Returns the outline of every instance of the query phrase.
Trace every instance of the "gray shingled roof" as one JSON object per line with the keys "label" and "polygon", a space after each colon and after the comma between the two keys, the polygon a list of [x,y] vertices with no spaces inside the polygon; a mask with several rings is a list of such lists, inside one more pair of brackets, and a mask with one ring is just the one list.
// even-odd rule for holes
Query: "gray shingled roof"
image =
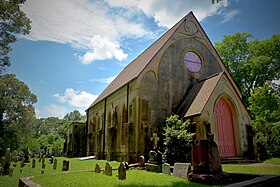
{"label": "gray shingled roof", "polygon": [[192,15],[194,17],[193,13],[191,12],[190,12],[175,25],[156,41],[148,48],[122,70],[120,74],[111,82],[99,96],[90,106],[89,108],[93,107],[95,105],[116,91],[121,88],[134,79],[137,78],[144,69],[152,60],[159,51],[172,36],[188,16]]}

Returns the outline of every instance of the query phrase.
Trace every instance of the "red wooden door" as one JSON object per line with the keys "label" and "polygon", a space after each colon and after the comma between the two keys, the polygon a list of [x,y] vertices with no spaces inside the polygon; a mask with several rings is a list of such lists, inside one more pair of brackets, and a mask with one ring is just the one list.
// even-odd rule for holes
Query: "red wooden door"
{"label": "red wooden door", "polygon": [[231,157],[236,156],[235,143],[234,131],[233,126],[233,119],[231,110],[227,102],[222,98],[220,98],[217,103],[216,106],[215,110],[216,118],[216,125],[218,133],[218,143],[219,153],[221,157]]}

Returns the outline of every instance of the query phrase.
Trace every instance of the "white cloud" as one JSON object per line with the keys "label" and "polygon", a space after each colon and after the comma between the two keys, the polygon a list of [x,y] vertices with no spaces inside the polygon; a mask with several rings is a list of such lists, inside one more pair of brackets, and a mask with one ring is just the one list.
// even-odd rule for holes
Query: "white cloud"
{"label": "white cloud", "polygon": [[129,0],[131,1],[123,0],[104,0],[112,7],[116,7],[130,9],[137,9],[141,11],[148,16],[153,17],[159,26],[163,26],[169,28],[173,26],[177,21],[188,13],[188,12],[193,11],[199,21],[200,21],[207,17],[217,13],[220,8],[229,6],[227,0],[224,0],[217,3],[212,4],[212,0],[199,0],[201,1],[193,0],[177,0],[171,3],[170,0]]}
{"label": "white cloud", "polygon": [[72,88],[67,88],[64,93],[64,95],[56,94],[53,95],[61,102],[66,103],[74,107],[77,107],[79,111],[80,110],[84,110],[87,109],[90,105],[98,96],[96,95],[91,94],[85,91],[76,91]]}
{"label": "white cloud", "polygon": [[[31,40],[43,40],[57,42],[71,45],[78,48],[83,48],[90,51],[84,55],[84,62],[90,63],[90,59],[94,60],[99,59],[105,59],[114,57],[118,60],[123,60],[126,58],[126,54],[121,49],[120,41],[122,37],[143,37],[148,33],[144,28],[142,24],[130,22],[126,21],[123,17],[111,13],[106,4],[100,1],[80,0],[79,1],[73,0],[61,0],[57,1],[51,0],[29,0],[24,4],[23,9],[32,22],[32,27],[30,35],[24,36]],[[105,55],[102,51],[98,50],[98,46],[92,43],[98,35],[103,39],[106,39],[106,45],[110,44],[111,46],[110,50],[111,55]]]}
{"label": "white cloud", "polygon": [[235,16],[239,13],[239,10],[233,9],[235,10],[228,11],[230,12],[221,13],[221,14],[223,17],[223,19],[221,23],[224,24],[222,23],[226,23],[232,21]]}
{"label": "white cloud", "polygon": [[110,41],[110,39],[106,37],[102,37],[99,35],[95,35],[91,40],[90,44],[91,46],[92,51],[90,51],[83,55],[80,59],[82,63],[87,64],[91,63],[93,61],[98,60],[102,60],[109,59],[113,57],[115,58],[119,61],[125,60],[127,57],[127,53],[126,55],[120,47],[119,44],[112,41]]}
{"label": "white cloud", "polygon": [[49,116],[58,117],[61,119],[69,112],[65,107],[54,104],[50,104],[48,105],[44,108],[44,109]]}
{"label": "white cloud", "polygon": [[90,82],[95,82],[93,81],[98,82],[99,82],[108,84],[112,82],[116,77],[117,76],[109,76],[111,77],[103,78],[95,79],[91,79]]}

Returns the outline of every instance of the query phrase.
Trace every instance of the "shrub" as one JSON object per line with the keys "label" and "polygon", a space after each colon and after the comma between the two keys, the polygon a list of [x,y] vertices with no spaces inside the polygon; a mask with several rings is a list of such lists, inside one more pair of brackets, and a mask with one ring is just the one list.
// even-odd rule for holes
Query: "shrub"
{"label": "shrub", "polygon": [[178,115],[172,115],[166,119],[164,130],[164,150],[163,157],[164,161],[172,165],[176,162],[191,162],[191,156],[192,138],[193,134],[189,132],[189,130],[190,122],[181,120]]}

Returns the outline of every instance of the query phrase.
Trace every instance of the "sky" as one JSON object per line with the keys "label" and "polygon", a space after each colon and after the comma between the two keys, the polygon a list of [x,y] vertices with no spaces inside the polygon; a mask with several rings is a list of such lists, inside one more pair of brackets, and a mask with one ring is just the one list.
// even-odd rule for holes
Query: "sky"
{"label": "sky", "polygon": [[213,44],[222,41],[224,35],[231,35],[237,32],[247,32],[253,34],[254,39],[264,40],[269,38],[274,34],[280,34],[280,0],[222,0],[218,3],[212,4],[212,0],[78,0],[27,0],[22,9],[32,21],[30,34],[25,36],[18,35],[18,41],[12,44],[13,51],[9,53],[11,65],[6,72],[16,74],[17,78],[24,82],[37,97],[38,101],[35,105],[36,117],[40,118],[51,117],[57,117],[61,118],[71,111],[78,110],[83,114],[90,105],[106,87],[124,68],[128,64],[182,18],[191,11],[193,12]]}

